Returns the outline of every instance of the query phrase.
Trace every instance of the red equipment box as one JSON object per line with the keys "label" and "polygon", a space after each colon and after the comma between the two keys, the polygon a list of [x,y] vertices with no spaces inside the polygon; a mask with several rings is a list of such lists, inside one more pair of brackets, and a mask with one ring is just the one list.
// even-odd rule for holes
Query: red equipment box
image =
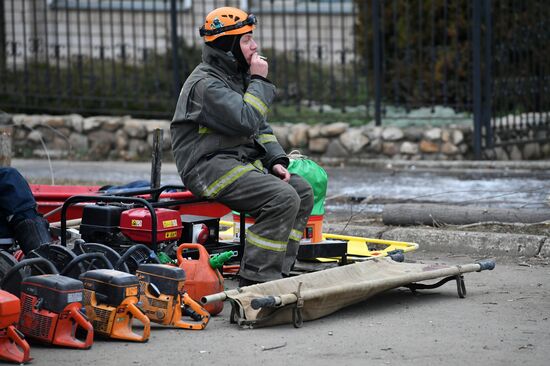
{"label": "red equipment box", "polygon": [[[136,208],[122,212],[120,220],[120,229],[122,233],[132,240],[139,243],[148,244],[152,243],[152,223],[151,214],[148,209],[142,208]],[[157,231],[156,238],[157,242],[161,242],[179,240],[182,234],[182,224],[179,211],[161,208],[157,208],[155,211],[157,218]]]}

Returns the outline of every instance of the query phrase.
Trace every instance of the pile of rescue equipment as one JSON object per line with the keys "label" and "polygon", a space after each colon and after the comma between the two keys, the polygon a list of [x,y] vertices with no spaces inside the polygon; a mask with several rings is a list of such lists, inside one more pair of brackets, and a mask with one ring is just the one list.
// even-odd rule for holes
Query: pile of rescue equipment
{"label": "pile of rescue equipment", "polygon": [[[53,242],[42,246],[25,255],[15,245],[0,250],[0,359],[22,364],[31,360],[29,342],[88,350],[96,339],[103,338],[136,342],[148,342],[152,322],[168,327],[190,330],[204,330],[211,316],[223,311],[223,300],[230,300],[232,307],[231,322],[248,327],[285,323],[301,326],[302,321],[316,319],[386,289],[404,286],[413,290],[437,287],[450,280],[456,280],[459,297],[466,295],[462,273],[494,268],[494,262],[488,261],[468,266],[422,269],[417,277],[404,277],[395,273],[395,268],[405,265],[403,273],[411,273],[411,264],[402,263],[404,254],[417,249],[418,244],[322,233],[326,176],[324,182],[313,182],[316,204],[304,233],[298,256],[302,268],[297,264],[291,278],[226,291],[223,279],[237,274],[244,245],[246,227],[254,221],[242,213],[233,213],[234,223],[219,220],[231,212],[221,204],[196,198],[182,186],[107,191],[95,186],[31,186],[40,211],[49,221]],[[347,296],[347,303],[337,304],[320,312],[308,310],[308,305],[325,298],[330,291],[336,299],[340,290],[356,291],[357,296]],[[393,273],[381,287],[365,290],[361,276],[371,279],[383,279],[376,271]],[[440,277],[446,277],[434,285],[422,285],[415,282]]]}

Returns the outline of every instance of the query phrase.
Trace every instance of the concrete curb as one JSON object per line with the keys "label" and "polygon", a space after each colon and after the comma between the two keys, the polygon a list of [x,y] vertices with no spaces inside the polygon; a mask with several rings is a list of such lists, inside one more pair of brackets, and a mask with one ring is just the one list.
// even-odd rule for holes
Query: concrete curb
{"label": "concrete curb", "polygon": [[[345,235],[375,238],[390,240],[416,242],[421,250],[436,252],[444,252],[454,254],[464,254],[481,256],[508,257],[530,257],[539,256],[545,258],[550,258],[550,240],[547,236],[485,232],[455,231],[440,230],[432,228],[376,227],[346,226]],[[341,234],[344,229],[344,225],[336,224],[327,224],[323,229],[327,232]]]}

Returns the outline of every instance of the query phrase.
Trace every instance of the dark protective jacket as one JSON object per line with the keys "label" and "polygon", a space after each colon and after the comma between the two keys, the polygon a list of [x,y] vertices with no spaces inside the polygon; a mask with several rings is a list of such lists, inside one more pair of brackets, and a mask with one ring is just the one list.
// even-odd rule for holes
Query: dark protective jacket
{"label": "dark protective jacket", "polygon": [[277,141],[266,119],[267,114],[275,96],[275,86],[265,79],[248,75],[239,71],[237,60],[231,54],[204,44],[202,63],[198,65],[185,82],[180,94],[171,126],[172,148],[179,173],[188,189],[197,195],[212,198],[251,169],[270,169],[275,162],[288,162],[285,153]]}

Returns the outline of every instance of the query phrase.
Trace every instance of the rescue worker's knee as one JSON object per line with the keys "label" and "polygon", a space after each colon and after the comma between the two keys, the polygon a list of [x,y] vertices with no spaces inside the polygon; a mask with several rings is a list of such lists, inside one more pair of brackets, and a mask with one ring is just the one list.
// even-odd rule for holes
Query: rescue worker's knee
{"label": "rescue worker's knee", "polygon": [[311,212],[312,209],[314,204],[314,195],[312,187],[309,184],[301,196],[301,208],[307,210],[307,212]]}
{"label": "rescue worker's knee", "polygon": [[293,186],[297,192],[300,198],[300,206],[301,210],[306,211],[309,213],[313,207],[314,203],[314,195],[313,190],[310,184],[306,180],[301,177],[297,176],[293,176],[292,183]]}
{"label": "rescue worker's knee", "polygon": [[284,188],[280,189],[277,193],[276,197],[278,208],[282,211],[288,212],[290,214],[291,212],[294,216],[297,213],[300,207],[301,200],[299,195],[293,187],[289,184],[285,184]]}

